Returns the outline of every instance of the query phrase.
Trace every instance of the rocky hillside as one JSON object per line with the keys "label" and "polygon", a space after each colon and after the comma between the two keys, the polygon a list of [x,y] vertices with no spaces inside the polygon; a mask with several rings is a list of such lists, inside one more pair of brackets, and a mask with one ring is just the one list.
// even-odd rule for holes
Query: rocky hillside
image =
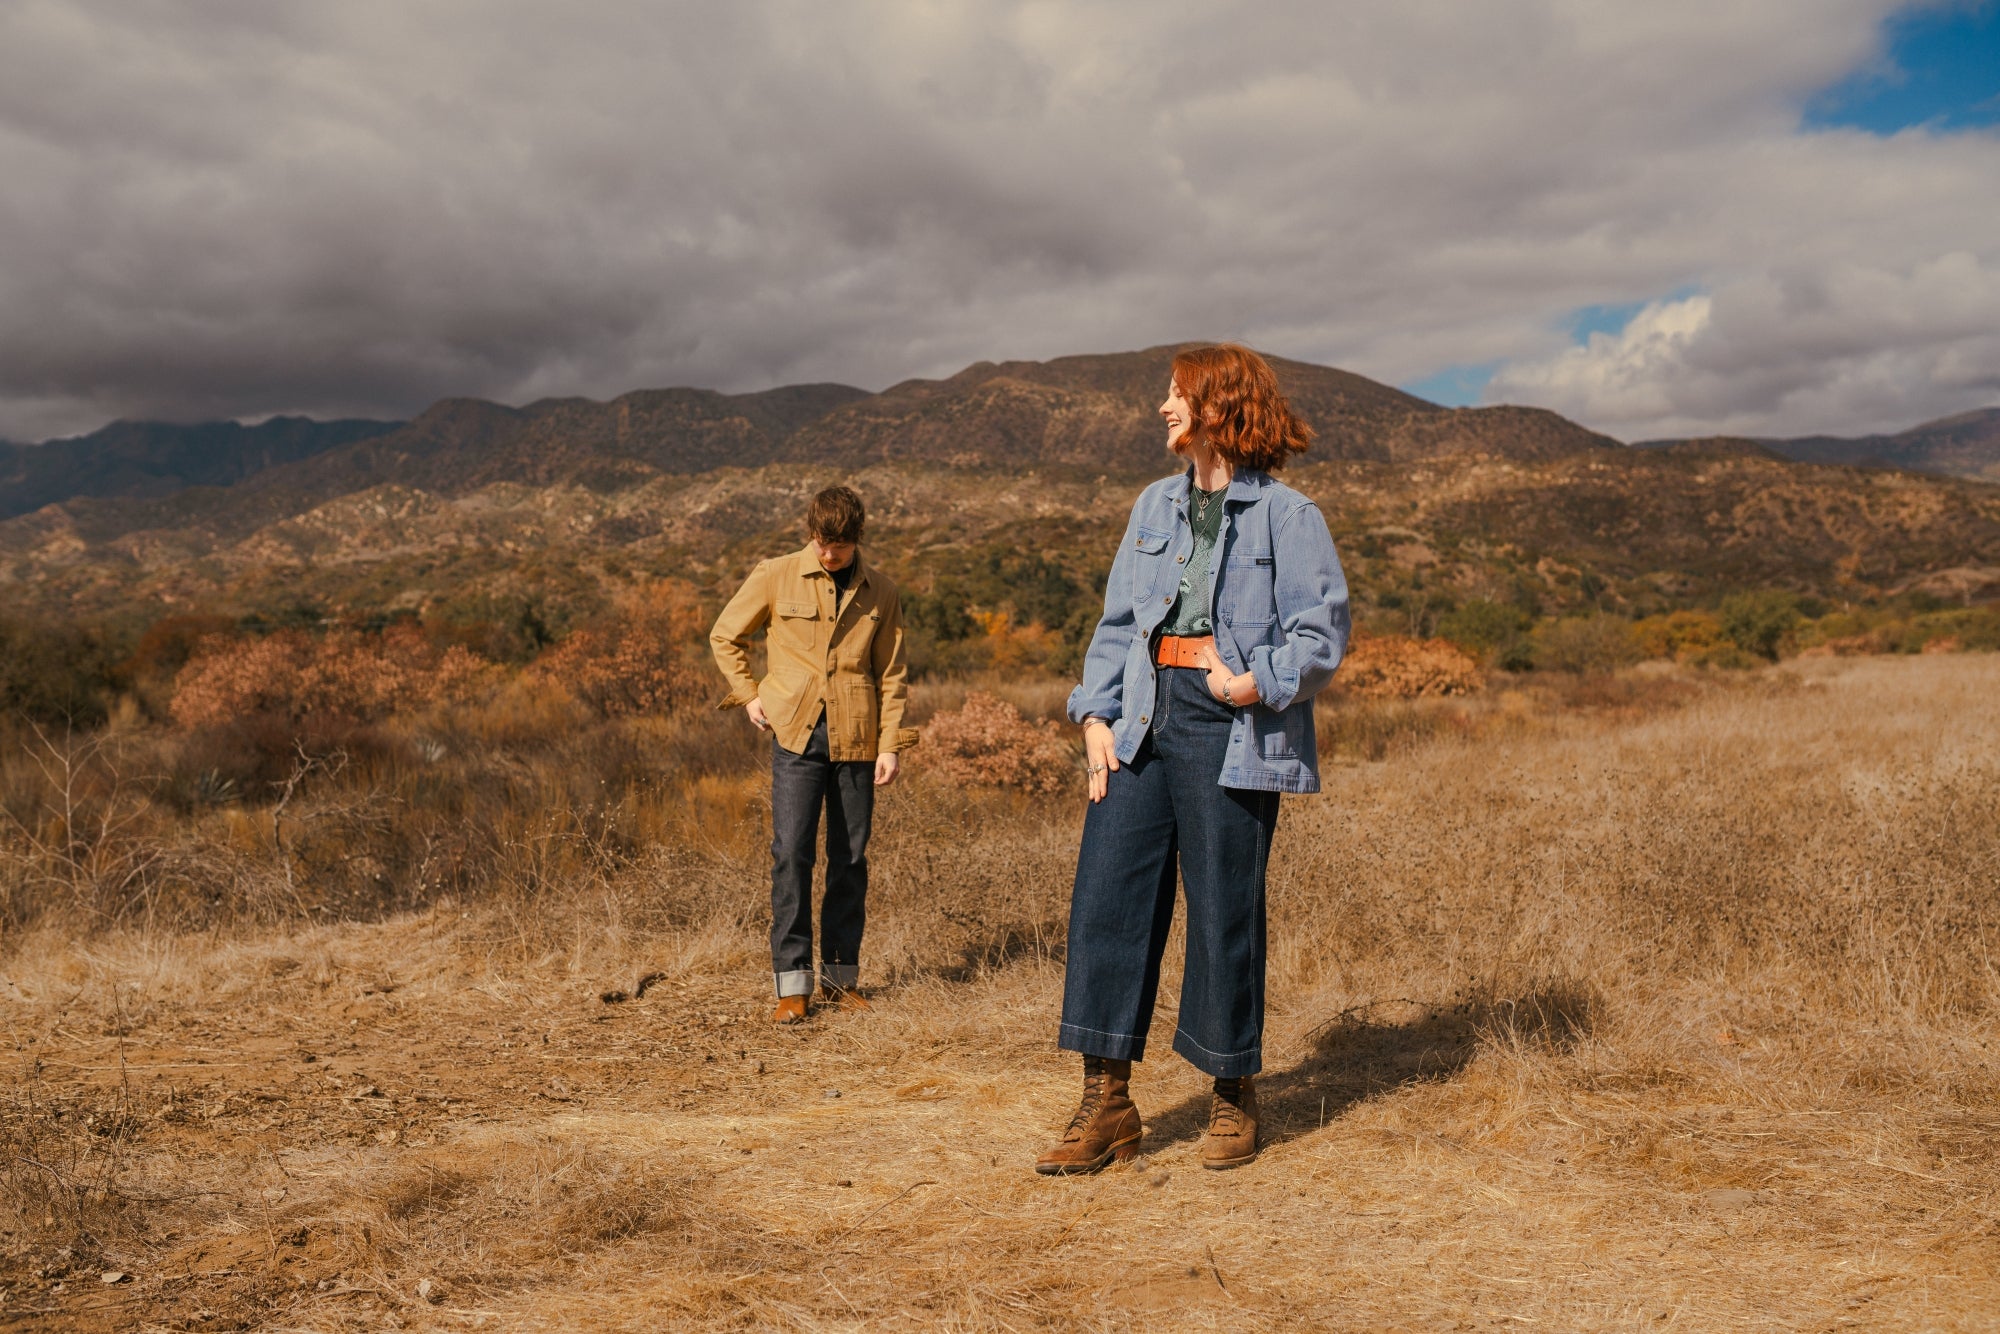
{"label": "rocky hillside", "polygon": [[[1157,404],[1165,397],[1175,346],[1128,354],[1068,357],[1048,362],[978,363],[943,381],[910,381],[833,411],[800,431],[780,456],[789,462],[828,461],[847,466],[905,461],[972,467],[1010,463],[1123,476],[1152,474],[1164,466]],[[1319,434],[1313,457],[1346,461],[1400,462],[1445,453],[1487,453],[1519,458],[1553,457],[1617,445],[1550,412],[1517,408],[1449,410],[1359,376],[1331,368],[1273,358],[1286,395]]]}
{"label": "rocky hillside", "polygon": [[[797,516],[814,487],[851,479],[871,502],[871,546],[918,593],[975,607],[1000,583],[1041,580],[1055,591],[1035,605],[1051,626],[1088,602],[1132,494],[1169,467],[1156,414],[1173,348],[972,367],[945,380],[907,382],[877,395],[830,384],[731,396],[692,390],[646,391],[605,403],[556,399],[516,409],[472,400],[447,400],[400,428],[261,470],[232,487],[196,487],[156,499],[78,497],[0,522],[0,589],[17,605],[142,620],[170,607],[223,613],[368,615],[405,610],[480,617],[494,606],[586,608],[631,580],[673,575],[719,594],[755,557],[797,542]],[[1796,463],[1754,442],[1708,441],[1632,450],[1547,412],[1521,408],[1445,409],[1334,368],[1279,362],[1286,391],[1320,436],[1289,477],[1320,502],[1341,545],[1363,610],[1422,629],[1438,611],[1475,598],[1554,612],[1592,608],[1642,614],[1765,585],[1849,601],[1924,589],[1957,602],[2000,591],[2000,487],[1916,473]]]}

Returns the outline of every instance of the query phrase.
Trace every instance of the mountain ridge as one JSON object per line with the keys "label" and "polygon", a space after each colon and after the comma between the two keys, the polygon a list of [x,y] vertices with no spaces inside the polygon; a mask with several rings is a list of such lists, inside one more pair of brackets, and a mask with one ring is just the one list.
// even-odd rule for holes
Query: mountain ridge
{"label": "mountain ridge", "polygon": [[[1045,361],[977,362],[942,380],[906,380],[877,394],[837,384],[791,385],[736,395],[692,388],[636,390],[613,399],[549,398],[517,407],[469,397],[443,398],[407,422],[211,485],[145,488],[129,495],[82,493],[56,501],[86,541],[179,526],[231,535],[369,487],[394,483],[452,496],[499,482],[550,485],[572,482],[604,491],[639,485],[649,476],[784,463],[861,467],[883,462],[1066,468],[1089,474],[1136,476],[1155,470],[1164,456],[1155,405],[1164,394],[1173,356],[1188,343],[1124,353],[1086,354]],[[1318,432],[1314,457],[1397,463],[1449,452],[1546,458],[1619,445],[1541,408],[1444,408],[1350,372],[1275,357],[1288,398]]]}
{"label": "mountain ridge", "polygon": [[[1174,468],[1156,413],[1175,347],[1032,362],[979,362],[940,380],[908,380],[874,395],[846,385],[790,386],[738,396],[693,389],[641,390],[607,401],[556,397],[514,407],[471,398],[443,399],[397,429],[264,469],[234,484],[139,498],[78,497],[0,522],[0,589],[23,602],[109,617],[157,615],[161,606],[262,614],[306,601],[343,616],[453,607],[473,618],[504,602],[585,607],[634,578],[675,577],[720,594],[758,557],[797,543],[798,514],[816,487],[847,479],[868,497],[871,541],[918,595],[944,597],[935,582],[969,561],[1051,561],[1077,589],[1103,577],[1104,542],[1139,485]],[[1635,614],[1708,602],[1738,588],[1780,587],[1846,602],[1923,589],[1959,602],[2000,590],[2000,486],[1928,474],[1793,462],[1758,441],[1711,439],[1634,450],[1540,408],[1445,408],[1347,372],[1279,359],[1280,383],[1319,436],[1283,477],[1319,504],[1348,564],[1360,607],[1421,629],[1438,610],[1468,600]]]}
{"label": "mountain ridge", "polygon": [[[1740,440],[1796,462],[1877,468],[1893,468],[2000,484],[2000,407],[1990,407],[1928,421],[1899,432],[1855,437],[1821,435],[1785,438],[1709,437],[1705,443]],[[1680,439],[1641,441],[1635,447],[1647,449],[1678,448],[1705,441]]]}
{"label": "mountain ridge", "polygon": [[32,446],[0,441],[0,519],[79,497],[148,499],[196,486],[229,486],[271,467],[300,460],[400,428],[403,422],[360,419],[321,420],[281,415],[253,425],[224,421],[185,424],[120,420],[82,436],[53,439]]}

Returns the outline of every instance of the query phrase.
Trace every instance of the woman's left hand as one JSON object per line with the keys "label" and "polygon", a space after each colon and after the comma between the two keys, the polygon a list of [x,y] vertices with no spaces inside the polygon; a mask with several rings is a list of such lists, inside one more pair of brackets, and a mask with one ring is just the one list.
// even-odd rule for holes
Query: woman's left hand
{"label": "woman's left hand", "polygon": [[1211,643],[1202,648],[1197,656],[1197,665],[1207,673],[1207,686],[1215,699],[1239,706],[1255,703],[1259,698],[1253,674],[1246,673],[1239,676],[1230,672]]}

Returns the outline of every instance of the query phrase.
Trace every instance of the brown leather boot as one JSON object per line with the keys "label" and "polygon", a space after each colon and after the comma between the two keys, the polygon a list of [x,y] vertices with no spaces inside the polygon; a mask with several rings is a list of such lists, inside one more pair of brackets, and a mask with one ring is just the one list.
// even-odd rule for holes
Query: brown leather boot
{"label": "brown leather boot", "polygon": [[807,1018],[807,1004],[806,997],[802,995],[780,997],[773,1015],[773,1023],[786,1025],[799,1023]]}
{"label": "brown leather boot", "polygon": [[1229,1169],[1251,1162],[1259,1154],[1258,1116],[1253,1076],[1215,1079],[1209,1124],[1202,1148],[1202,1165],[1209,1169]]}
{"label": "brown leather boot", "polygon": [[868,1011],[872,1009],[872,1004],[857,989],[843,988],[822,984],[818,991],[817,1000],[820,1005],[832,1007],[844,1012]]}
{"label": "brown leather boot", "polygon": [[1114,1160],[1127,1161],[1136,1156],[1143,1131],[1140,1116],[1129,1096],[1130,1061],[1115,1061],[1088,1056],[1084,1058],[1084,1093],[1060,1143],[1038,1157],[1034,1170],[1042,1175],[1064,1175],[1096,1172]]}

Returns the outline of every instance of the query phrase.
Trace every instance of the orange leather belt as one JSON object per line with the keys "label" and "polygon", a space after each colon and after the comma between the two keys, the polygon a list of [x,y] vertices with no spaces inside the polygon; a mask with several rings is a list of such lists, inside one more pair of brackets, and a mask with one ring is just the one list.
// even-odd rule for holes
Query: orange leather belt
{"label": "orange leather belt", "polygon": [[1213,636],[1188,637],[1180,636],[1163,636],[1159,641],[1155,656],[1156,664],[1163,667],[1194,668],[1199,666],[1198,657],[1203,650],[1214,647],[1215,641]]}

